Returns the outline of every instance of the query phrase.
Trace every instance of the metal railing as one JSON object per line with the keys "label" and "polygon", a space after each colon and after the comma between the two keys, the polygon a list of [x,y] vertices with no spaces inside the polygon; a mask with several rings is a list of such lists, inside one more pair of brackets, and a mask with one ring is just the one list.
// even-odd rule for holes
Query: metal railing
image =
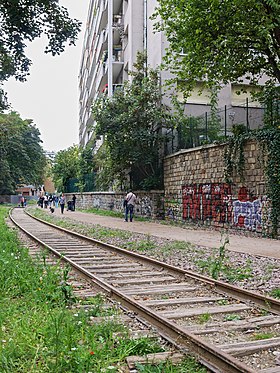
{"label": "metal railing", "polygon": [[259,129],[263,127],[265,108],[258,106],[250,106],[250,102],[248,100],[242,105],[234,106],[230,105],[226,105],[213,113],[210,107],[202,115],[196,116],[185,116],[176,128],[166,132],[165,155],[171,154],[182,149],[187,149],[196,147],[205,144],[209,144],[224,140],[228,137],[233,135],[234,131],[237,127],[242,127],[247,130]]}

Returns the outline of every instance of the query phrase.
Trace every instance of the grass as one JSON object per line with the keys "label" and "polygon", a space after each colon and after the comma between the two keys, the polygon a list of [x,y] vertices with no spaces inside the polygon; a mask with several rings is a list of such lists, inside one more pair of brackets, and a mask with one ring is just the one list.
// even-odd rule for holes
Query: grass
{"label": "grass", "polygon": [[236,321],[241,320],[241,316],[236,314],[230,314],[225,316],[224,317],[224,321]]}
{"label": "grass", "polygon": [[105,210],[97,208],[89,208],[85,209],[78,209],[78,210],[83,212],[90,213],[102,216],[106,216],[122,218],[124,217],[124,212],[120,212],[111,210]]}
{"label": "grass", "polygon": [[128,232],[123,230],[113,229],[108,228],[98,225],[93,225],[95,226],[90,225],[80,224],[76,222],[70,221],[70,219],[62,219],[58,217],[49,214],[47,210],[41,209],[33,209],[29,211],[32,215],[43,220],[57,225],[64,228],[75,231],[79,233],[87,235],[94,238],[98,240],[114,238],[126,239],[130,239],[132,234]]}
{"label": "grass", "polygon": [[[107,210],[96,208],[88,208],[86,209],[78,209],[78,210],[83,212],[95,214],[101,216],[108,216],[112,217],[123,218],[124,216],[124,212],[120,212],[111,210]],[[133,219],[137,221],[150,221],[151,219],[146,217],[136,216],[135,213]]]}
{"label": "grass", "polygon": [[140,373],[207,373],[207,369],[203,367],[194,359],[190,357],[185,358],[180,364],[178,364],[175,366],[173,365],[169,362],[163,363],[156,365],[149,365],[151,364],[144,365],[140,364],[136,364],[137,371]]}
{"label": "grass", "polygon": [[209,322],[207,321],[211,320],[211,315],[208,313],[204,313],[206,314],[201,314],[197,319],[199,324],[203,324]]}
{"label": "grass", "polygon": [[[81,300],[75,298],[69,280],[69,268],[58,265],[48,267],[44,251],[35,261],[28,254],[28,248],[21,246],[15,232],[9,229],[4,223],[4,219],[9,209],[0,206],[0,348],[0,371],[4,373],[43,373],[47,372],[84,373],[100,373],[117,372],[123,369],[125,357],[129,355],[142,355],[165,351],[156,338],[146,338],[132,339],[129,335],[129,330],[118,321],[118,311],[113,308],[104,307],[104,299],[101,295]],[[150,367],[142,366],[144,372],[207,372],[196,363],[193,358],[187,358],[182,364],[172,366],[168,363]],[[35,215],[54,223],[53,216],[40,209],[35,209]],[[75,225],[65,220],[57,219],[60,225],[72,229]],[[114,318],[100,323],[95,322],[94,317],[110,316]],[[107,234],[107,230],[101,229],[99,236]],[[78,229],[85,230],[84,226],[80,225]],[[80,307],[80,305],[89,305],[89,308]],[[117,234],[110,231],[110,235]]]}
{"label": "grass", "polygon": [[275,298],[280,299],[280,288],[276,288],[274,289],[269,292],[269,295]]}
{"label": "grass", "polygon": [[126,244],[126,248],[130,250],[137,251],[149,251],[155,249],[157,246],[155,242],[152,239],[150,235],[147,235],[146,239],[134,241],[128,241]]}
{"label": "grass", "polygon": [[185,251],[196,250],[195,246],[189,242],[176,240],[175,241],[169,242],[164,245],[163,246],[161,249],[161,253],[164,255],[169,255],[173,253],[171,252],[178,251]]}
{"label": "grass", "polygon": [[197,266],[200,268],[214,279],[217,280],[221,275],[230,282],[238,282],[248,278],[252,276],[252,269],[250,265],[252,263],[248,261],[246,267],[242,267],[242,268],[231,265],[229,258],[228,259],[227,254],[226,245],[230,244],[227,236],[223,241],[223,234],[221,240],[221,244],[218,250],[218,254],[210,256],[205,260],[200,260],[196,261]]}
{"label": "grass", "polygon": [[104,300],[99,296],[91,299],[90,303],[92,307],[88,309],[73,308],[78,300],[73,296],[73,292],[68,280],[69,268],[58,265],[49,267],[44,260],[32,260],[28,253],[27,248],[21,246],[15,232],[9,229],[4,222],[8,209],[4,207],[0,207],[0,343],[0,371],[4,373],[59,372],[75,373],[94,372],[117,372],[124,363],[124,359],[128,355],[145,354],[164,351],[162,347],[154,338],[131,339],[127,328],[118,322],[117,318],[101,323],[92,322],[92,317],[114,314],[114,310],[104,307]]}
{"label": "grass", "polygon": [[254,333],[252,336],[252,340],[257,340],[270,339],[275,337],[277,336],[273,333]]}

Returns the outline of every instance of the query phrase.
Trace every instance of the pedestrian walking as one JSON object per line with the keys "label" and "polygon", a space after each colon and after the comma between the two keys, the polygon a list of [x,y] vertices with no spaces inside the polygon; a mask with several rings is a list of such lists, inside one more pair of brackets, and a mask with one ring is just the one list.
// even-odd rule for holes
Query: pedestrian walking
{"label": "pedestrian walking", "polygon": [[136,196],[132,191],[131,189],[127,194],[125,198],[126,204],[125,215],[125,219],[126,223],[128,220],[128,216],[129,214],[130,222],[132,222],[133,218],[134,208],[137,196],[136,198]]}
{"label": "pedestrian walking", "polygon": [[51,207],[52,206],[53,198],[52,194],[51,193],[48,197],[48,206]]}
{"label": "pedestrian walking", "polygon": [[62,194],[59,199],[60,208],[61,210],[61,214],[65,213],[64,212],[65,202],[66,200],[64,194]]}
{"label": "pedestrian walking", "polygon": [[59,197],[56,195],[55,194],[54,201],[55,207],[58,208],[59,201]]}
{"label": "pedestrian walking", "polygon": [[75,211],[76,197],[74,193],[72,196],[72,211]]}
{"label": "pedestrian walking", "polygon": [[44,197],[44,208],[47,208],[48,206],[49,201],[48,203],[48,197],[46,194]]}
{"label": "pedestrian walking", "polygon": [[21,196],[20,201],[20,205],[23,209],[24,205],[24,196]]}
{"label": "pedestrian walking", "polygon": [[39,205],[42,209],[44,206],[44,197],[42,196],[40,196],[38,200],[38,207]]}

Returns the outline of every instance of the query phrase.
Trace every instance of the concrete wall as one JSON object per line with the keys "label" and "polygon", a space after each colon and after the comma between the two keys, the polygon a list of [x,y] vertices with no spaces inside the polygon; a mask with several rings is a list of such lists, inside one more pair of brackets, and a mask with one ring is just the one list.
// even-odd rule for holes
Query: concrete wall
{"label": "concrete wall", "polygon": [[191,221],[221,227],[235,227],[247,230],[265,233],[269,233],[270,228],[269,213],[269,203],[266,196],[265,180],[262,162],[261,150],[256,142],[250,141],[245,145],[245,159],[244,182],[238,175],[234,175],[232,184],[225,183],[224,170],[224,145],[210,145],[181,151],[166,157],[164,162],[165,208],[165,215],[167,219]]}
{"label": "concrete wall", "polygon": [[[90,193],[85,193],[75,194],[77,198],[76,203],[77,208],[85,209],[90,208],[98,208],[106,210],[110,210],[120,212],[124,212],[123,203],[125,195],[124,193],[108,192],[92,192]],[[135,215],[139,216],[157,218],[164,218],[164,191],[154,191],[146,192],[142,191],[138,192],[137,191],[133,193],[135,193],[137,197],[137,202],[135,206]],[[72,194],[66,194],[66,199],[68,200],[72,198]]]}

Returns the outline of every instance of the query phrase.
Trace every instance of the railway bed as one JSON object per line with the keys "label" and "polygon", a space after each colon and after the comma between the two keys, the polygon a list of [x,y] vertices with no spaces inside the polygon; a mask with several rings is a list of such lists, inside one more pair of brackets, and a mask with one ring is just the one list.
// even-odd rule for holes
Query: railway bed
{"label": "railway bed", "polygon": [[158,329],[160,333],[175,344],[194,353],[197,358],[211,370],[217,372],[255,372],[269,373],[280,372],[280,301],[261,295],[187,271],[129,251],[80,235],[33,218],[22,209],[15,208],[11,214],[11,218],[16,225],[55,254],[66,261],[103,291]]}

